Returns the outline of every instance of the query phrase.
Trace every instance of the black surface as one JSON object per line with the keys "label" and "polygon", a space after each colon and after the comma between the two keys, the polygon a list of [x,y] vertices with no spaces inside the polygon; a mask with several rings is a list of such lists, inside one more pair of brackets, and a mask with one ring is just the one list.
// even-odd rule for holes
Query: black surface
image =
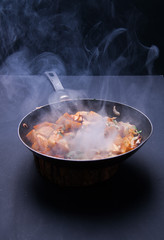
{"label": "black surface", "polygon": [[14,77],[0,76],[0,83],[0,156],[0,239],[14,239],[19,240],[26,239],[30,240],[37,239],[72,239],[102,239],[132,239],[136,240],[149,239],[163,239],[164,233],[163,225],[164,219],[164,174],[163,147],[164,131],[163,127],[164,117],[164,110],[163,106],[164,96],[164,80],[162,76],[136,77],[62,77],[61,79],[64,86],[76,89],[85,89],[86,93],[89,97],[106,99],[115,101],[119,101],[137,108],[145,113],[152,121],[154,128],[153,134],[147,143],[137,152],[124,163],[120,167],[116,175],[109,181],[91,188],[73,189],[70,188],[64,189],[56,187],[43,180],[36,171],[33,159],[32,153],[26,149],[20,141],[17,134],[17,127],[22,117],[37,106],[48,103],[48,97],[53,91],[51,85],[44,77],[38,76],[16,76]]}

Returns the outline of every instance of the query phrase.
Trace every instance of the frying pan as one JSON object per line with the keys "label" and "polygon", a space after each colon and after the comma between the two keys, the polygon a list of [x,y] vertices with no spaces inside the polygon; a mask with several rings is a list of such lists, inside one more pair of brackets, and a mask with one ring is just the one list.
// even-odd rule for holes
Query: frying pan
{"label": "frying pan", "polygon": [[[54,183],[61,186],[86,186],[105,181],[112,177],[116,172],[120,163],[132,155],[142,147],[152,134],[153,128],[151,121],[144,113],[130,106],[117,102],[94,99],[85,99],[69,100],[69,93],[63,87],[60,81],[54,72],[46,72],[46,74],[56,90],[59,94],[60,101],[46,105],[34,110],[25,116],[21,121],[18,127],[18,134],[20,139],[27,148],[33,153],[36,166],[42,176]],[[87,159],[82,160],[72,159],[67,159],[49,156],[41,153],[31,148],[31,146],[26,137],[27,133],[32,130],[33,126],[43,121],[56,121],[58,117],[67,112],[70,114],[74,114],[78,111],[90,111],[101,112],[109,116],[114,116],[113,107],[115,106],[120,115],[116,117],[118,121],[125,121],[135,125],[138,130],[142,130],[142,142],[134,149],[128,152],[113,157],[93,160]]]}

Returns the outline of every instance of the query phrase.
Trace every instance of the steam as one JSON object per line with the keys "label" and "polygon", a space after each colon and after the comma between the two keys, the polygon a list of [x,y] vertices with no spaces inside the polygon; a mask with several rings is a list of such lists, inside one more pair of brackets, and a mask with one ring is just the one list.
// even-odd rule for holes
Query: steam
{"label": "steam", "polygon": [[[2,0],[0,6],[0,37],[1,41],[0,48],[0,75],[20,75],[31,76],[35,75],[39,76],[43,75],[45,71],[55,71],[59,77],[64,75],[68,76],[113,75],[132,75],[153,74],[154,61],[158,58],[159,50],[157,46],[145,46],[141,41],[138,36],[141,14],[133,7],[119,1],[106,0],[100,1],[96,0],[92,1],[72,1],[60,0],[52,1],[54,0],[24,0],[20,1],[14,0]],[[31,91],[32,100],[31,107],[39,105],[40,99],[32,82]],[[8,86],[7,79],[1,82],[5,90]],[[18,86],[14,90],[14,96],[21,93]],[[46,96],[50,96],[49,92],[44,86],[42,90]],[[38,86],[39,88],[43,86],[41,81]],[[7,90],[8,97],[12,96],[8,90]],[[22,84],[20,78],[17,85]],[[84,93],[77,93],[83,97]],[[107,89],[105,85],[101,89]]]}
{"label": "steam", "polygon": [[154,64],[154,60],[158,58],[159,54],[159,48],[158,50],[157,46],[154,45],[150,47],[148,51],[147,57],[146,64],[148,70],[148,74],[152,74],[153,64]]}
{"label": "steam", "polygon": [[[0,17],[0,33],[1,43],[0,50],[1,74],[37,74],[41,74],[46,70],[54,70],[60,75],[111,75],[128,74],[132,75],[136,74],[140,75],[143,73],[152,74],[154,60],[158,57],[158,48],[155,46],[144,46],[137,38],[137,25],[139,14],[128,6],[124,6],[118,1],[102,1],[90,1],[74,3],[74,1],[70,1],[70,8],[65,1],[45,1],[41,0],[33,1],[15,1],[9,0],[1,2]],[[90,14],[91,9],[93,13],[93,20]],[[133,66],[138,63],[137,69]],[[94,23],[89,26],[89,21]]]}
{"label": "steam", "polygon": [[112,150],[112,147],[118,133],[117,129],[116,129],[107,137],[104,136],[104,130],[106,126],[105,121],[101,120],[97,121],[86,128],[86,130],[78,131],[75,137],[74,137],[72,145],[73,145],[73,149],[75,149],[77,154],[78,152],[82,155],[88,154],[89,156],[89,158],[93,158],[95,154],[99,152],[103,152]]}

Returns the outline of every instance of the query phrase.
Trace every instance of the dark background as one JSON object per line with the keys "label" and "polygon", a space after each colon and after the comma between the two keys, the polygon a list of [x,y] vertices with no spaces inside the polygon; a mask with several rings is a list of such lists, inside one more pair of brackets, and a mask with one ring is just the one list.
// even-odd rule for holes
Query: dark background
{"label": "dark background", "polygon": [[155,73],[158,74],[162,74],[163,76],[164,70],[164,63],[163,65],[164,59],[164,35],[162,30],[162,26],[164,21],[164,17],[163,13],[164,5],[163,1],[157,0],[158,1],[150,0],[151,1],[134,0],[134,3],[136,6],[143,14],[146,18],[147,19],[146,28],[142,28],[141,31],[141,38],[143,42],[147,45],[155,44],[159,49],[159,58],[156,60],[155,65]]}
{"label": "dark background", "polygon": [[[0,5],[0,134],[0,238],[5,240],[64,239],[98,240],[106,239],[163,240],[164,232],[163,226],[164,218],[164,176],[163,145],[164,133],[163,128],[164,116],[163,99],[164,80],[162,76],[138,76],[144,74],[163,74],[164,49],[163,44],[163,1],[147,1],[136,0],[128,1],[80,0],[76,1],[30,0],[1,0]],[[44,75],[40,76],[45,70],[56,70],[59,75],[81,75],[60,77],[64,87],[87,90],[88,97],[95,98],[103,98],[128,104],[144,112],[151,120],[153,124],[153,134],[149,141],[132,157],[121,165],[117,173],[111,180],[92,188],[78,189],[62,189],[52,185],[42,179],[35,168],[32,153],[23,146],[18,137],[17,130],[20,120],[29,112],[37,107],[48,103],[48,99],[53,90],[51,85]],[[126,76],[110,77],[109,75],[137,75],[137,76]],[[84,76],[87,75],[108,75],[103,77],[99,76]]]}
{"label": "dark background", "polygon": [[[13,1],[9,0],[0,2],[0,37],[1,41],[0,50],[0,62],[2,67],[1,74],[5,74],[15,69],[15,73],[20,73],[18,69],[17,62],[26,64],[25,71],[21,73],[30,74],[41,74],[46,68],[52,69],[55,65],[55,70],[62,75],[132,75],[163,74],[164,47],[163,46],[164,39],[162,31],[163,19],[163,1],[157,0],[144,1],[138,0],[123,0],[101,0],[103,1],[93,0],[80,1],[73,0],[69,1],[63,0],[58,0],[54,1],[50,0],[31,0]],[[4,70],[4,60],[8,68]],[[12,59],[13,53],[18,53]],[[114,38],[113,32],[118,36]]]}

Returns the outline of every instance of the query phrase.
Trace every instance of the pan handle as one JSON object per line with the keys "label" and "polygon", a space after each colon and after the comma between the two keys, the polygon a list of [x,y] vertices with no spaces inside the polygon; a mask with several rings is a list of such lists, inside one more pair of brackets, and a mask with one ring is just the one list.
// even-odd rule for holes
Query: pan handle
{"label": "pan handle", "polygon": [[45,74],[47,76],[56,92],[60,93],[60,97],[59,95],[60,101],[64,100],[68,100],[70,99],[64,88],[57,75],[54,71],[46,71]]}

